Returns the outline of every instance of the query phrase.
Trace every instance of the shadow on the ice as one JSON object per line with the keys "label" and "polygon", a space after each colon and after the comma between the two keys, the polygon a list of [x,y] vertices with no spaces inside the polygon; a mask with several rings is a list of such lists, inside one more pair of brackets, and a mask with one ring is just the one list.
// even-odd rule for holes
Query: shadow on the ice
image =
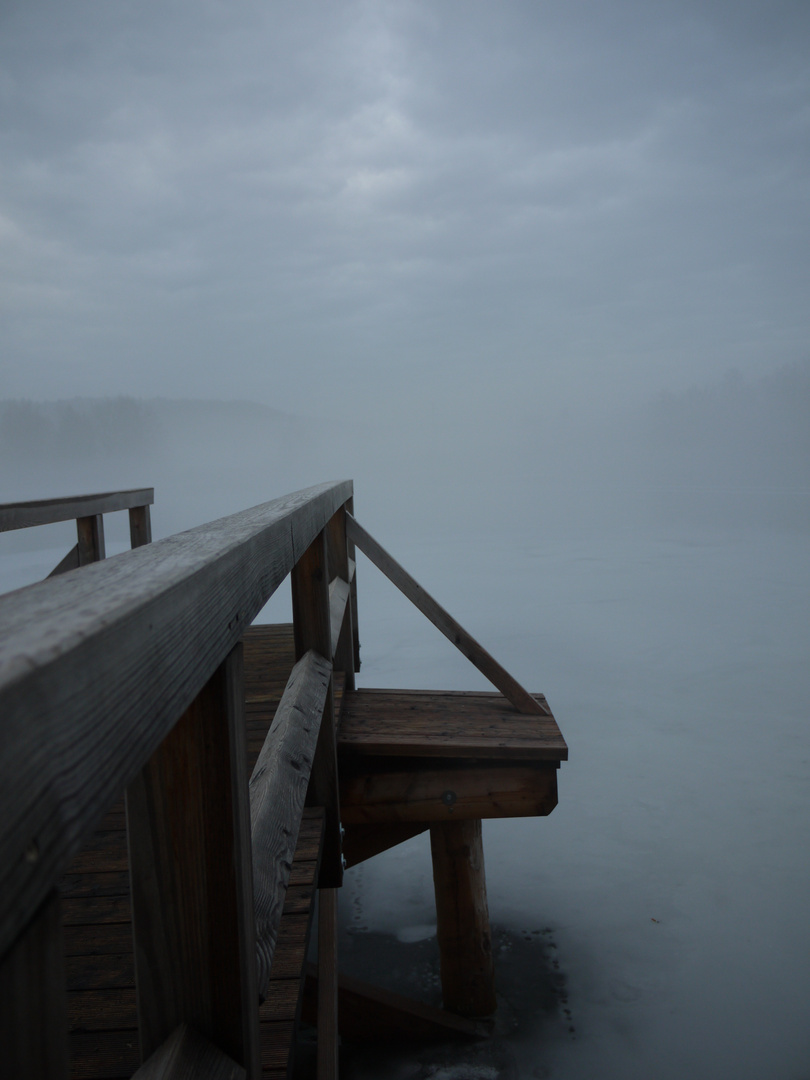
{"label": "shadow on the ice", "polygon": [[[547,1046],[576,1038],[576,1025],[567,990],[567,978],[560,968],[553,931],[549,928],[517,930],[498,926],[492,928],[498,1002],[492,1035],[485,1039],[458,1039],[420,1044],[406,1040],[375,1043],[373,1030],[368,1030],[367,1041],[341,1039],[340,1073],[347,1080],[385,1077],[394,1080],[519,1080],[518,1060],[526,1056],[520,1053],[521,1044]],[[440,1008],[441,1002],[438,947],[434,927],[408,929],[396,935],[360,930],[346,931],[340,942],[340,970],[372,984]],[[299,1080],[314,1075],[316,1039],[314,1030],[302,1024],[297,1052],[295,1076]],[[532,1075],[539,1078],[548,1075],[539,1059]]]}

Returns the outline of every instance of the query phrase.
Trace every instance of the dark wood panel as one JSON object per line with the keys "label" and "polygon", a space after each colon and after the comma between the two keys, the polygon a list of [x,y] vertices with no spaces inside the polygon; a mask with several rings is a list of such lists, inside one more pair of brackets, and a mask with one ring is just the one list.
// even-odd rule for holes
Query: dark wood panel
{"label": "dark wood panel", "polygon": [[444,758],[429,758],[417,767],[402,771],[388,771],[373,768],[374,759],[367,759],[373,767],[341,779],[341,814],[346,825],[401,822],[421,823],[474,819],[549,815],[557,804],[557,770],[543,763],[524,765],[509,761],[473,763],[469,766],[443,767]]}
{"label": "dark wood panel", "polygon": [[67,1029],[67,1010],[61,930],[59,895],[54,890],[30,921],[24,932],[0,961],[0,1073],[7,1078],[46,1078],[50,1080],[66,1080],[68,1064]]}
{"label": "dark wood panel", "polygon": [[98,1031],[78,1031],[69,1035],[70,1073],[72,1080],[121,1080],[132,1077],[140,1062],[137,1030]]}
{"label": "dark wood panel", "polygon": [[179,1025],[187,1024],[220,1047],[254,1079],[258,1072],[256,954],[248,793],[244,750],[242,644],[232,651],[127,790],[127,809],[141,1050],[144,1060],[157,1051]]}

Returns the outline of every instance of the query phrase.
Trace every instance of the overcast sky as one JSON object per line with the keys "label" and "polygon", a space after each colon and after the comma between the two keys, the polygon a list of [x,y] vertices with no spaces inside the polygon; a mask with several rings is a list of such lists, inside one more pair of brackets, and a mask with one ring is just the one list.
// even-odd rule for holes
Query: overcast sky
{"label": "overcast sky", "polygon": [[808,356],[808,158],[810,154],[810,4],[805,0],[602,0],[331,2],[0,0],[0,396],[46,398],[107,394],[247,398],[296,412],[417,405],[547,409],[578,401],[635,399],[720,376],[734,366],[750,377]]}

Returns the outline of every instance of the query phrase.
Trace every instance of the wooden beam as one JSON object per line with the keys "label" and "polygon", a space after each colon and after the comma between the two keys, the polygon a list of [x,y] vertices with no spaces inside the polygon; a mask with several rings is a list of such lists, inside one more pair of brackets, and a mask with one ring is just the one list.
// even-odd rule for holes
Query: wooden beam
{"label": "wooden beam", "polygon": [[331,681],[331,663],[310,649],[293,669],[258,758],[249,783],[259,993],[263,998],[267,987],[282,913],[323,712]]}
{"label": "wooden beam", "polygon": [[[340,578],[334,578],[329,587],[331,655],[335,660],[335,668],[346,672],[346,668],[338,660],[337,654],[341,635],[347,613],[350,619],[350,607],[348,603],[350,599],[350,587],[347,582]],[[354,673],[351,666],[347,672],[347,689],[353,689],[354,679]],[[351,675],[351,686],[348,680]]]}
{"label": "wooden beam", "polygon": [[423,832],[428,828],[428,823],[398,822],[379,824],[349,824],[344,821],[345,829],[343,840],[343,848],[347,868],[354,866]]}
{"label": "wooden beam", "polygon": [[[299,492],[87,567],[82,574],[64,574],[0,597],[0,887],[0,956],[9,948],[101,817],[143,765],[226,656],[304,550],[351,492],[351,481]],[[24,856],[34,844],[40,857],[32,864]]]}
{"label": "wooden beam", "polygon": [[77,518],[78,548],[78,554],[79,566],[84,566],[102,560],[106,557],[103,517],[100,513],[92,516]]}
{"label": "wooden beam", "polygon": [[[341,506],[327,524],[327,549],[330,579],[339,579],[341,583],[340,592],[334,596],[335,607],[343,609],[339,620],[333,610],[332,625],[333,657],[335,669],[346,674],[346,689],[353,690],[355,686],[354,630],[353,625],[356,612],[356,593],[352,602],[352,589],[354,560],[350,559],[346,531],[346,506]],[[333,602],[334,580],[330,586],[330,606]]]}
{"label": "wooden beam", "polygon": [[[360,652],[357,588],[356,573],[356,556],[355,545],[349,534],[347,528],[346,534],[347,552],[349,564],[349,581],[351,589],[353,649],[354,657],[354,672],[359,672],[361,667]],[[354,501],[352,496],[343,504],[347,516],[354,514]]]}
{"label": "wooden beam", "polygon": [[127,819],[141,1053],[144,1060],[157,1050],[179,1024],[190,1024],[245,1069],[250,1080],[258,1077],[258,994],[243,700],[242,651],[240,644],[227,657],[127,791]]}
{"label": "wooden beam", "polygon": [[134,1074],[133,1080],[245,1080],[246,1074],[245,1070],[187,1024],[182,1024],[175,1029],[167,1039]]}
{"label": "wooden beam", "polygon": [[420,761],[418,767],[394,772],[373,768],[374,759],[370,759],[370,767],[355,775],[341,775],[341,815],[345,825],[402,822],[422,823],[475,819],[549,815],[557,804],[557,771],[554,766],[526,765],[498,762],[477,763],[468,767],[442,767],[438,760]]}
{"label": "wooden beam", "polygon": [[[488,1038],[492,1033],[492,1021],[464,1018],[363,981],[339,972],[338,979],[338,1025],[341,1038],[362,1043],[426,1042]],[[316,966],[308,963],[301,1018],[314,1025],[318,1019],[317,995],[319,983]]]}
{"label": "wooden beam", "polygon": [[519,712],[531,715],[541,714],[541,708],[532,696],[438,603],[416,581],[351,515],[346,514],[347,535],[360,549],[447,638],[477,667],[479,671],[503,693]]}
{"label": "wooden beam", "polygon": [[113,492],[0,504],[0,532],[69,520],[148,505],[154,503],[154,488],[144,488]]}
{"label": "wooden beam", "polygon": [[[293,620],[296,660],[311,648],[323,657],[331,659],[331,631],[325,530],[321,531],[297,561],[291,573]],[[333,685],[329,686],[311,776],[307,805],[324,806],[326,814],[325,835],[319,883],[320,887],[339,887],[342,883],[342,866],[335,730]]]}
{"label": "wooden beam", "polygon": [[[68,1020],[59,896],[53,891],[0,963],[0,1075],[10,1078],[41,1078],[45,1080],[66,1080],[68,1073]],[[37,854],[32,848],[28,858],[35,859]]]}
{"label": "wooden beam", "polygon": [[136,548],[151,542],[152,538],[151,527],[151,518],[149,505],[143,505],[129,508],[129,517],[131,548]]}
{"label": "wooden beam", "polygon": [[446,1009],[464,1016],[490,1016],[497,1007],[494,983],[494,970],[488,912],[480,821],[454,821],[431,826],[431,841],[443,1001]]}
{"label": "wooden beam", "polygon": [[79,566],[79,547],[78,542],[67,554],[53,570],[49,573],[48,577],[54,577],[70,570],[75,569]]}
{"label": "wooden beam", "polygon": [[337,955],[337,889],[319,889],[318,916],[318,965],[317,1080],[337,1080],[338,1074],[338,978]]}

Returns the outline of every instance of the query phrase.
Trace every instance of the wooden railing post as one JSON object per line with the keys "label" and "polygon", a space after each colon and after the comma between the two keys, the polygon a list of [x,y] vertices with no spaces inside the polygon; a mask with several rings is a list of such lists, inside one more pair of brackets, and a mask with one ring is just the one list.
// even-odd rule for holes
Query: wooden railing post
{"label": "wooden railing post", "polygon": [[465,1016],[480,1017],[491,1015],[496,1009],[493,962],[485,879],[481,821],[473,819],[432,824],[430,829],[443,1002],[446,1009]]}
{"label": "wooden railing post", "polygon": [[[326,531],[322,530],[298,560],[291,574],[295,654],[297,661],[311,648],[327,659],[332,659],[326,538]],[[307,804],[323,806],[326,812],[325,833],[319,887],[339,887],[342,883],[342,866],[333,687],[330,679],[310,782]]]}
{"label": "wooden railing post", "polygon": [[65,1080],[68,1075],[68,1019],[59,898],[54,890],[0,963],[0,1076],[11,1078],[24,1077],[28,1080]]}
{"label": "wooden railing post", "polygon": [[[329,579],[339,578],[349,584],[351,597],[351,590],[354,584],[353,576],[350,572],[346,526],[346,509],[342,506],[332,517],[327,526],[327,544]],[[354,634],[353,629],[353,606],[350,601],[346,607],[341,629],[334,655],[334,669],[345,674],[347,690],[355,690]]]}
{"label": "wooden railing post", "polygon": [[245,1069],[249,1078],[258,1077],[258,1001],[249,810],[247,787],[242,644],[229,654],[127,790],[127,814],[138,1005],[142,1058],[150,1056],[180,1023],[188,1023]]}
{"label": "wooden railing post", "polygon": [[152,541],[150,508],[148,504],[128,509],[129,517],[131,548],[136,548]]}
{"label": "wooden railing post", "polygon": [[[317,1063],[317,1080],[337,1080],[337,939],[336,935],[337,887],[342,884],[343,868],[335,730],[333,674],[330,678],[310,780],[307,803],[325,807],[325,830],[319,882],[319,938],[318,965],[320,974]],[[297,661],[310,649],[329,659],[333,656],[329,596],[329,562],[327,556],[327,529],[323,529],[297,562],[291,574],[295,649]]]}
{"label": "wooden railing post", "polygon": [[[358,606],[356,576],[356,571],[350,579],[352,618],[352,629],[354,664],[354,672],[359,672],[361,667],[358,622]],[[347,533],[346,543],[348,559],[356,565],[356,554],[355,543]],[[344,519],[344,529],[346,525],[346,513],[353,517],[354,511],[354,503],[352,497],[343,505]]]}
{"label": "wooden railing post", "polygon": [[83,566],[104,559],[106,555],[105,546],[103,517],[102,513],[89,516],[77,518],[78,548],[78,565]]}

